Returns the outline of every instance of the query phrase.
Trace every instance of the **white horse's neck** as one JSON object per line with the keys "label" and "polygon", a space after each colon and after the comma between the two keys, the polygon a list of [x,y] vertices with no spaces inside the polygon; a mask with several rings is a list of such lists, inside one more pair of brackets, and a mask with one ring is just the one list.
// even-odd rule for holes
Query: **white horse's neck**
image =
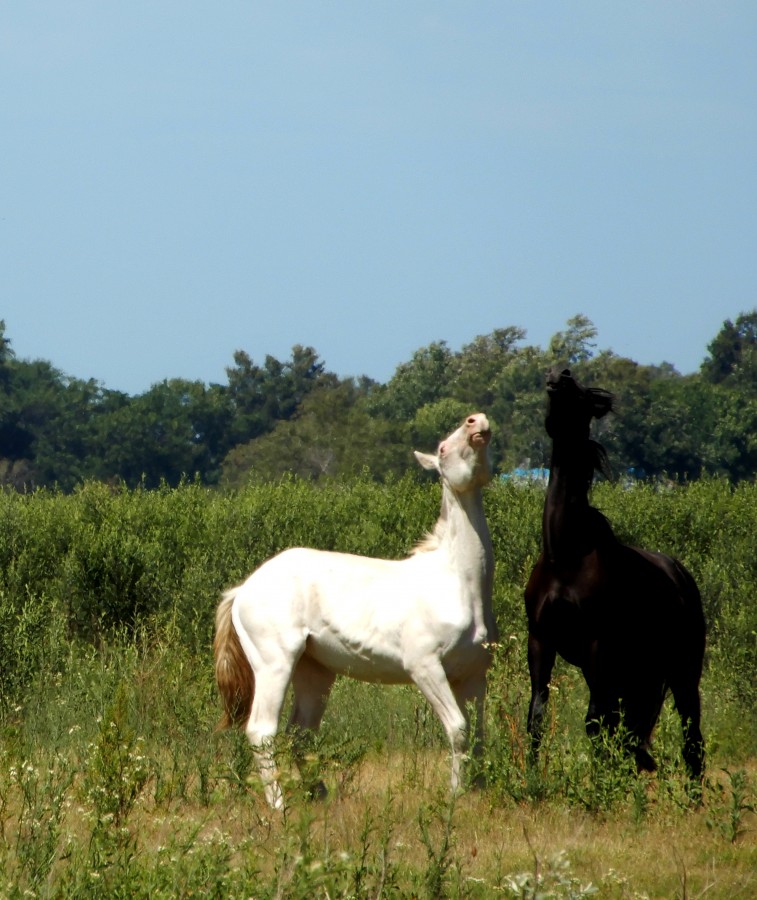
{"label": "white horse's neck", "polygon": [[461,562],[472,552],[478,559],[481,549],[493,554],[490,534],[485,516],[482,494],[479,489],[461,493],[456,493],[444,485],[442,505],[446,526],[441,544],[447,543],[456,554],[460,554]]}
{"label": "white horse's neck", "polygon": [[451,565],[459,574],[463,588],[462,602],[470,607],[473,613],[477,639],[485,641],[496,641],[496,628],[492,607],[494,560],[492,541],[485,516],[481,489],[476,489],[463,493],[455,493],[444,484],[443,490],[442,511],[444,526],[438,550],[447,554]]}

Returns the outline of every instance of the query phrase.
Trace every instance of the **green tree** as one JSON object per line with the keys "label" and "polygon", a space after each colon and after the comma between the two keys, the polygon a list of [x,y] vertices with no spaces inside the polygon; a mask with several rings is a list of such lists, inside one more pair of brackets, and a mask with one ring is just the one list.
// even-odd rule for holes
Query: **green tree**
{"label": "green tree", "polygon": [[475,411],[467,404],[457,399],[447,397],[432,403],[427,404],[418,409],[409,426],[409,436],[414,449],[433,450],[443,438],[458,426],[468,414]]}
{"label": "green tree", "polygon": [[630,474],[641,477],[661,477],[696,478],[702,471],[706,437],[711,424],[711,391],[697,376],[684,378],[669,364],[654,366],[641,365],[627,358],[618,356],[611,351],[602,351],[590,360],[576,366],[576,372],[586,385],[604,388],[613,394],[614,414],[595,423],[594,436],[607,448],[611,470],[616,478]]}
{"label": "green tree", "polygon": [[497,424],[492,449],[495,466],[506,472],[519,466],[536,467],[548,465],[551,444],[544,428],[544,420],[546,409],[545,378],[551,359],[536,346],[526,346],[517,350],[499,374],[494,393],[491,409],[492,418]]}
{"label": "green tree", "polygon": [[637,476],[651,476],[658,473],[657,460],[653,464],[646,454],[646,436],[652,412],[652,383],[663,374],[657,367],[643,366],[625,357],[621,357],[611,351],[602,351],[585,364],[575,366],[576,375],[588,386],[597,387],[610,391],[613,395],[613,415],[605,417],[594,423],[593,436],[604,445],[608,453],[611,470],[616,478],[630,471]]}
{"label": "green tree", "polygon": [[0,387],[6,386],[10,376],[10,364],[15,357],[15,354],[11,347],[11,341],[5,336],[6,324],[4,320],[0,318]]}
{"label": "green tree", "polygon": [[11,348],[11,342],[5,335],[5,321],[0,319],[0,483],[20,487],[31,478],[30,460],[33,435],[23,427],[20,421],[21,417],[17,399],[14,395],[12,383],[15,354]]}
{"label": "green tree", "polygon": [[525,338],[525,330],[510,325],[509,327],[497,329],[487,335],[477,336],[472,342],[464,346],[455,361],[456,375],[451,387],[456,399],[470,406],[470,412],[474,407],[485,411],[491,409],[496,400],[501,387],[502,374],[510,364],[517,352],[516,345]]}
{"label": "green tree", "polygon": [[555,365],[564,366],[562,365],[573,366],[577,363],[584,363],[593,357],[596,344],[597,329],[587,317],[579,313],[567,321],[567,327],[565,331],[558,332],[551,338],[549,346],[549,354],[553,359]]}
{"label": "green tree", "polygon": [[266,356],[263,367],[257,365],[246,352],[239,350],[234,353],[235,366],[227,369],[228,391],[233,417],[230,428],[229,445],[244,443],[271,431],[278,421],[290,419],[309,392],[319,385],[336,383],[336,377],[326,372],[324,365],[313,348],[294,345],[290,361],[282,362],[270,355]]}
{"label": "green tree", "polygon": [[313,479],[353,476],[366,469],[377,479],[403,471],[412,457],[405,437],[406,429],[404,425],[373,416],[367,410],[364,400],[371,387],[369,382],[347,380],[334,385],[324,385],[311,391],[303,401],[297,415],[287,420],[280,420],[270,432],[233,448],[223,462],[223,484],[237,488],[252,480],[274,480],[287,473]]}
{"label": "green tree", "polygon": [[216,385],[207,388],[202,382],[172,379],[154,385],[150,390],[118,406],[100,420],[98,436],[101,455],[98,461],[98,476],[105,479],[121,478],[130,486],[142,484],[148,487],[158,487],[163,481],[174,487],[184,477],[192,478],[199,473],[205,481],[212,483],[218,480],[221,461],[227,449],[226,441],[231,414],[225,390]]}
{"label": "green tree", "polygon": [[0,428],[1,455],[5,461],[2,468],[4,481],[18,488],[55,484],[67,491],[82,479],[92,474],[92,462],[95,449],[95,421],[107,406],[112,395],[93,380],[85,381],[65,376],[48,362],[42,360],[28,361],[13,360],[8,366],[8,377],[2,394],[3,410]]}
{"label": "green tree", "polygon": [[712,471],[726,475],[734,481],[745,480],[754,480],[757,475],[757,398],[739,391],[719,385],[715,390],[715,405],[711,441],[708,458]]}
{"label": "green tree", "polygon": [[721,329],[708,347],[708,355],[701,367],[702,376],[711,383],[716,384],[724,383],[754,386],[757,382],[757,309],[740,314],[734,323],[729,319],[724,322]]}
{"label": "green tree", "polygon": [[695,377],[657,378],[651,382],[646,409],[646,415],[636,436],[634,446],[638,454],[636,465],[649,476],[665,476],[679,480],[687,480],[701,476],[709,455],[708,448],[714,424],[715,406],[713,388]]}
{"label": "green tree", "polygon": [[456,374],[455,359],[446,342],[440,340],[416,351],[410,361],[399,366],[386,386],[372,397],[370,407],[372,412],[391,420],[407,422],[412,419],[418,409],[427,404],[432,403],[450,395],[452,382]]}

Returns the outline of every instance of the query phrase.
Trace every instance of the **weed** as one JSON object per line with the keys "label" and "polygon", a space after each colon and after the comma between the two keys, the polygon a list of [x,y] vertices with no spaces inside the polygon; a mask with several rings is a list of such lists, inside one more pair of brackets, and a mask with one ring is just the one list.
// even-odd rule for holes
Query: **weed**
{"label": "weed", "polygon": [[47,878],[55,862],[65,805],[73,779],[73,772],[68,760],[56,754],[42,766],[29,759],[20,761],[10,767],[10,779],[18,789],[20,804],[17,814],[17,829],[15,843],[15,855],[18,881],[27,885],[32,892],[39,888]]}
{"label": "weed", "polygon": [[728,779],[728,789],[721,785],[714,801],[711,805],[711,812],[707,819],[707,823],[709,827],[716,830],[730,843],[734,843],[749,830],[745,823],[746,817],[757,814],[757,806],[747,773],[742,769],[735,770],[723,769]]}
{"label": "weed", "polygon": [[427,862],[423,877],[423,884],[428,898],[439,898],[446,895],[445,888],[449,870],[455,864],[452,852],[453,822],[456,804],[455,797],[439,796],[430,805],[422,804],[418,812],[418,822],[421,840],[427,855]]}
{"label": "weed", "polygon": [[136,736],[128,721],[128,697],[125,685],[121,682],[117,689],[115,699],[100,723],[98,739],[90,748],[90,762],[86,780],[88,797],[93,803],[99,822],[111,824],[116,830],[125,823],[148,778],[147,762],[143,753],[144,739]]}
{"label": "weed", "polygon": [[[529,765],[525,726],[529,697],[522,590],[537,551],[542,495],[493,485],[485,497],[497,558],[494,604],[503,639],[494,651],[485,711],[486,738],[480,764],[488,787],[449,800],[447,750],[437,721],[418,692],[410,687],[383,688],[340,679],[334,687],[321,733],[304,750],[304,777],[288,781],[286,815],[273,814],[250,784],[253,754],[243,731],[214,734],[219,707],[212,676],[212,618],[222,586],[236,582],[274,551],[302,542],[377,556],[402,557],[439,511],[436,489],[409,481],[318,486],[287,480],[230,494],[212,493],[187,484],[175,490],[112,492],[94,484],[68,497],[47,491],[25,497],[0,493],[0,722],[0,896],[99,897],[393,897],[588,896],[594,884],[602,897],[753,895],[756,865],[754,780],[756,606],[748,601],[757,586],[757,485],[698,484],[668,493],[600,489],[601,504],[625,536],[683,557],[702,585],[710,632],[702,695],[710,767],[702,807],[692,806],[680,761],[680,724],[670,702],[664,706],[653,741],[658,772],[638,779],[621,744],[592,745],[583,731],[587,694],[580,671],[557,663],[539,765]],[[307,784],[322,776],[332,790],[324,803],[306,799]],[[524,824],[542,851],[528,855],[517,836]],[[276,748],[282,768],[294,767],[285,735]],[[676,846],[678,857],[658,849]]]}

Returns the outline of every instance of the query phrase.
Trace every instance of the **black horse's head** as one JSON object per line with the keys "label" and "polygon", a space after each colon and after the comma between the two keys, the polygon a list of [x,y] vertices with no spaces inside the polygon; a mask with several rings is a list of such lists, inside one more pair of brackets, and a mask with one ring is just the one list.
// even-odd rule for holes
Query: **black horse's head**
{"label": "black horse's head", "polygon": [[612,410],[613,395],[605,390],[597,388],[586,388],[573,377],[569,369],[558,370],[552,369],[547,374],[548,411],[545,423],[547,432],[552,439],[588,439],[590,424],[593,418],[599,419]]}

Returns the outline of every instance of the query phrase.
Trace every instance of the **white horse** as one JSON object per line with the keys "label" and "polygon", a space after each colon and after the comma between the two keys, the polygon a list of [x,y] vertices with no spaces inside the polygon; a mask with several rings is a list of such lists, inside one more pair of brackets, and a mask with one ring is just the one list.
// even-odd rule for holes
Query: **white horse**
{"label": "white horse", "polygon": [[468,703],[474,703],[476,728],[474,750],[481,745],[486,674],[490,661],[489,644],[498,638],[492,609],[493,551],[483,507],[482,488],[491,478],[487,451],[491,435],[487,416],[476,412],[439,445],[435,455],[414,452],[422,467],[439,471],[443,488],[441,514],[434,528],[407,559],[388,560],[303,548],[287,549],[263,564],[241,585],[226,592],[217,610],[214,647],[216,678],[226,712],[220,727],[244,723],[270,806],[283,807],[282,791],[277,781],[272,746],[288,685],[293,684],[294,698],[289,730],[318,729],[336,674],[384,684],[415,683],[440,718],[451,747],[451,788],[459,789],[461,762],[469,731]]}

